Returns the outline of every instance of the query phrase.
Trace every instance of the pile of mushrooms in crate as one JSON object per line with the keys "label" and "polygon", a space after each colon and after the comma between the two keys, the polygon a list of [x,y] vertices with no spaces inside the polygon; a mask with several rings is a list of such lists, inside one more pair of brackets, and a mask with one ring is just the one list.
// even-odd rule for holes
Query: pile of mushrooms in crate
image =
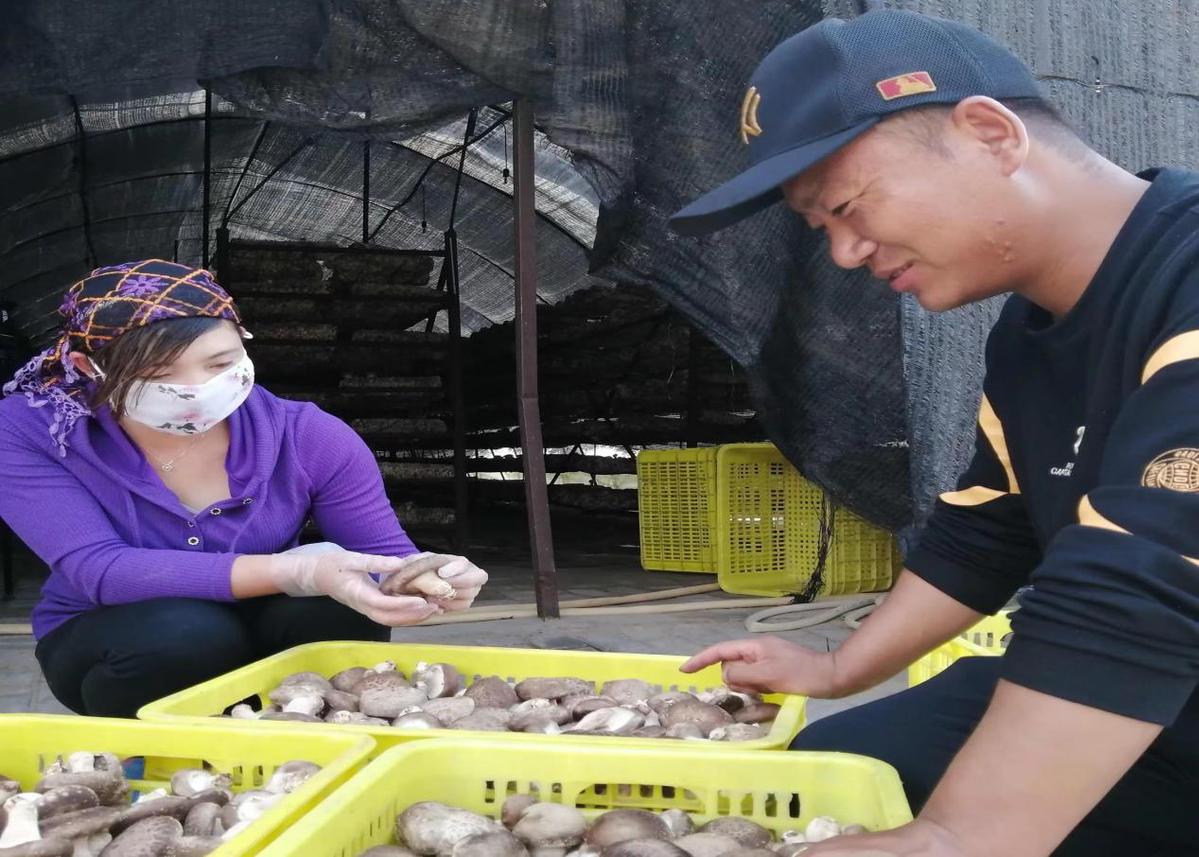
{"label": "pile of mushrooms in crate", "polygon": [[463,675],[451,664],[418,664],[410,679],[389,660],[373,667],[352,667],[329,678],[307,671],[288,676],[267,695],[272,704],[259,713],[244,703],[232,707],[231,717],[384,726],[408,729],[449,729],[727,741],[747,741],[765,737],[780,708],[757,697],[720,689],[693,694],[682,691],[661,692],[642,679],[624,679],[606,682],[597,690],[593,682],[571,677],[529,678],[513,685],[498,676],[480,678],[468,685]]}
{"label": "pile of mushrooms in crate", "polygon": [[292,761],[279,766],[262,788],[233,794],[231,776],[201,769],[181,769],[172,776],[169,788],[146,793],[130,803],[130,790],[121,761],[111,753],[75,752],[49,766],[32,792],[22,792],[17,781],[0,776],[0,857],[145,857],[149,855],[192,857],[208,854],[240,832],[321,769],[308,761]]}
{"label": "pile of mushrooms in crate", "polygon": [[513,796],[504,803],[499,823],[483,815],[435,802],[415,803],[396,817],[396,845],[377,846],[363,853],[360,857],[781,857],[793,857],[807,849],[808,844],[837,836],[866,832],[859,824],[842,827],[831,817],[814,818],[803,831],[787,831],[777,842],[772,832],[748,819],[722,816],[696,828],[688,813],[675,809],[657,813],[639,809],[617,809],[604,813],[590,822],[575,808],[555,803],[543,803],[530,796]]}

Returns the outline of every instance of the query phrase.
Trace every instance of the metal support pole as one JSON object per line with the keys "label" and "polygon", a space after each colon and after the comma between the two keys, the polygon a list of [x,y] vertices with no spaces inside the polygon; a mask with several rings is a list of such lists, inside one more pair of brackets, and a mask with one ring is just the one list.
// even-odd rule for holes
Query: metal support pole
{"label": "metal support pole", "polygon": [[462,339],[457,234],[451,229],[445,233],[445,259],[442,266],[446,269],[448,332],[449,338],[449,384],[450,402],[453,409],[453,435],[455,518],[454,544],[456,552],[465,554],[469,540],[469,509],[466,472],[466,413],[464,404]]}
{"label": "metal support pole", "polygon": [[228,289],[232,280],[232,273],[230,268],[229,249],[229,230],[227,226],[220,226],[216,231],[216,241],[215,272],[218,280]]}
{"label": "metal support pole", "polygon": [[537,338],[537,288],[535,262],[534,130],[532,106],[523,98],[516,101],[514,115],[514,160],[516,351],[518,371],[518,416],[528,522],[530,533],[538,615],[543,618],[559,617],[558,590],[550,521],[538,389]]}
{"label": "metal support pole", "polygon": [[369,228],[370,171],[370,139],[363,142],[362,215],[362,242],[365,246],[369,242],[370,235]]}
{"label": "metal support pole", "polygon": [[202,267],[208,268],[210,256],[210,195],[211,173],[211,122],[212,96],[210,88],[205,87],[205,109],[203,129],[204,162],[202,188]]}
{"label": "metal support pole", "polygon": [[694,448],[698,446],[698,434],[702,405],[700,401],[698,377],[700,370],[699,348],[697,341],[698,333],[689,325],[688,330],[688,369],[686,395],[685,444],[687,448]]}

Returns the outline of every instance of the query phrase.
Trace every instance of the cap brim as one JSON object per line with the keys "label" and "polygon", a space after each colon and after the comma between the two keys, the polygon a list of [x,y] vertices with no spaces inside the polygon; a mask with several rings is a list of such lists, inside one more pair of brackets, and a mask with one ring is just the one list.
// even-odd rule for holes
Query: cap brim
{"label": "cap brim", "polygon": [[685,235],[700,235],[728,227],[782,199],[780,185],[820,161],[877,124],[877,117],[824,138],[801,145],[760,162],[686,206],[670,218],[669,225],[675,232]]}

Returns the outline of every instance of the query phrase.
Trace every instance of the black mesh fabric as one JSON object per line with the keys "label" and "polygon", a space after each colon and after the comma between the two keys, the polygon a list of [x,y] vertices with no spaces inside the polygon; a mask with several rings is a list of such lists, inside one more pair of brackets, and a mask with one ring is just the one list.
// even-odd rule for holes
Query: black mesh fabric
{"label": "black mesh fabric", "polygon": [[[7,4],[0,26],[0,301],[11,305],[14,327],[35,342],[45,342],[62,289],[92,265],[151,255],[200,263],[203,230],[204,84],[213,92],[209,234],[225,223],[233,238],[349,243],[362,240],[362,142],[371,140],[370,241],[384,247],[440,249],[449,221],[466,113],[477,107],[476,139],[468,149],[454,225],[461,241],[464,326],[471,332],[512,318],[511,143],[507,112],[514,95],[532,99],[539,130],[536,143],[539,293],[549,303],[602,281],[650,286],[746,369],[771,437],[799,469],[867,518],[892,527],[918,521],[971,452],[983,337],[996,308],[983,306],[937,318],[828,263],[819,242],[778,208],[712,237],[684,240],[666,231],[666,216],[739,170],[744,153],[735,133],[743,87],[756,63],[776,43],[828,14],[857,15],[860,0],[553,0],[281,0],[132,3],[127,0],[19,0]],[[888,2],[981,26],[1031,61],[1055,99],[1107,153],[1129,167],[1195,162],[1199,73],[1183,28],[1158,26],[1159,14],[1110,1],[1071,0],[1053,17],[1032,0],[979,4],[973,0]]]}

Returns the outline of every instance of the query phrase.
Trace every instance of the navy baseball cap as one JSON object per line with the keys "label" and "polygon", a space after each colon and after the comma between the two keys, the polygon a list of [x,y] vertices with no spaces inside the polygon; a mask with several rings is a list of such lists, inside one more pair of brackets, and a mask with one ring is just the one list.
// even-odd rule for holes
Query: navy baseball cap
{"label": "navy baseball cap", "polygon": [[737,176],[683,208],[670,219],[670,226],[679,233],[693,235],[710,232],[730,225],[782,199],[780,185],[831,154],[894,113],[928,104],[954,104],[973,95],[1007,98],[1045,98],[1035,77],[1022,61],[998,42],[966,25],[905,10],[877,10],[850,20],[827,19],[783,41],[760,62],[740,105],[739,136],[748,149],[749,166]]}

